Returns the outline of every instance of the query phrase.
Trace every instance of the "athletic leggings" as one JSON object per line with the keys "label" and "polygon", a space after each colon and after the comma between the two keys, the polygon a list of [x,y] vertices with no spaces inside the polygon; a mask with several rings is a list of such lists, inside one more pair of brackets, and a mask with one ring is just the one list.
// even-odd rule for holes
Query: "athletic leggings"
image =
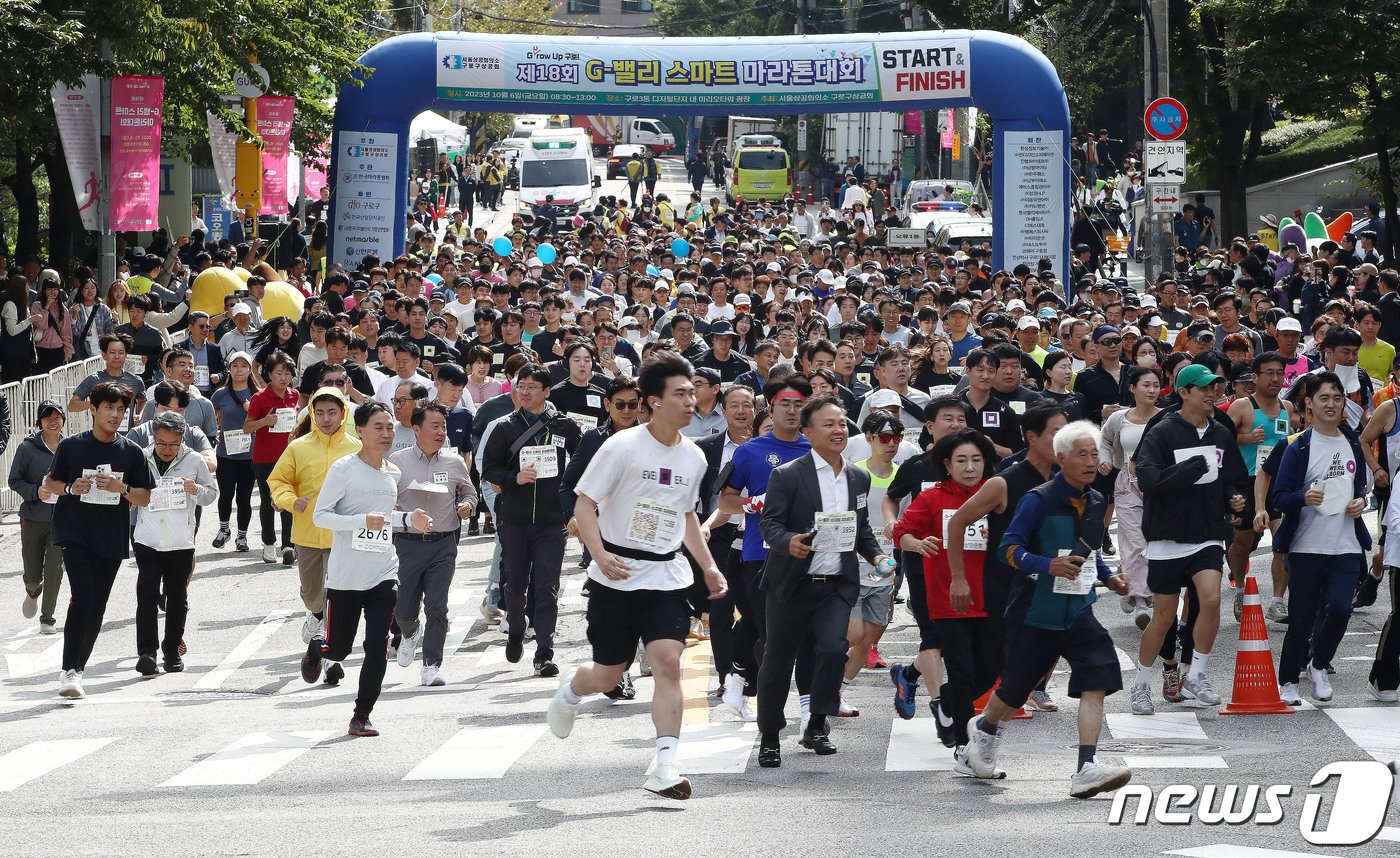
{"label": "athletic leggings", "polygon": [[1179,624],[1175,622],[1169,626],[1159,654],[1164,661],[1176,660],[1178,644],[1181,650],[1180,662],[1190,665],[1194,643],[1193,638],[1194,625],[1200,610],[1200,602],[1193,582],[1188,582],[1185,587],[1187,595],[1187,612],[1185,620]]}
{"label": "athletic leggings", "polygon": [[365,631],[363,640],[364,654],[354,711],[355,715],[368,718],[381,692],[387,665],[387,650],[389,627],[397,602],[396,581],[386,580],[365,591],[330,589],[326,590],[325,623],[325,640],[320,649],[324,658],[341,663],[352,653],[355,636],[363,615]]}
{"label": "athletic leggings", "polygon": [[292,516],[290,512],[278,510],[274,504],[267,481],[274,469],[276,463],[261,463],[253,462],[252,467],[259,491],[260,504],[259,511],[262,541],[264,546],[275,545],[277,540],[274,519],[274,513],[280,513],[282,529],[282,548],[292,547]]}
{"label": "athletic leggings", "polygon": [[230,521],[235,495],[238,503],[237,530],[241,533],[247,531],[251,520],[251,495],[255,480],[253,468],[253,464],[250,459],[234,459],[219,457],[216,475],[219,489],[218,512],[221,527],[227,526]]}

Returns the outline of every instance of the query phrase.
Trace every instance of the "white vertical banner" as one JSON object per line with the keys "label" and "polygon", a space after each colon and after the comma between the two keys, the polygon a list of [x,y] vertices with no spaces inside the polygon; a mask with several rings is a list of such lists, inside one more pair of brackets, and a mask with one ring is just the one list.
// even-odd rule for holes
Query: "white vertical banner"
{"label": "white vertical banner", "polygon": [[301,192],[301,171],[302,159],[294,148],[289,148],[286,170],[287,180],[287,201],[289,209],[295,209],[299,200]]}
{"label": "white vertical banner", "polygon": [[231,197],[235,191],[236,153],[237,136],[227,130],[222,119],[216,113],[208,112],[209,137],[213,164],[221,194],[226,197]]}
{"label": "white vertical banner", "polygon": [[1068,221],[1068,192],[1065,186],[1064,135],[1062,131],[1003,131],[997,152],[1003,163],[1004,174],[1001,181],[1006,191],[1000,217],[1004,218],[1003,267],[1010,269],[1023,262],[1034,269],[1041,257],[1050,258],[1055,272],[1066,272],[1070,266],[1065,254],[1065,240]]}
{"label": "white vertical banner", "polygon": [[974,107],[968,107],[967,112],[966,144],[970,149],[975,142],[977,126],[978,109]]}
{"label": "white vertical banner", "polygon": [[337,161],[334,183],[335,204],[333,244],[336,258],[332,262],[351,268],[358,266],[365,255],[375,255],[381,260],[391,260],[402,250],[405,236],[404,225],[395,221],[395,205],[398,192],[399,134],[389,132],[338,132],[333,140]]}
{"label": "white vertical banner", "polygon": [[102,201],[100,123],[100,81],[96,75],[84,75],[76,88],[61,84],[54,86],[51,93],[55,117],[77,206],[85,230],[98,231],[102,229]]}

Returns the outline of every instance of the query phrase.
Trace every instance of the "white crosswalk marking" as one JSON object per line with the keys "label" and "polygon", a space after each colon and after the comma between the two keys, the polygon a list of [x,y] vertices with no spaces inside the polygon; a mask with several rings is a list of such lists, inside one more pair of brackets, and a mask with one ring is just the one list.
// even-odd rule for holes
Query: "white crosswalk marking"
{"label": "white crosswalk marking", "polygon": [[1188,858],[1315,858],[1316,853],[1308,853],[1224,844],[1206,846],[1165,852],[1164,855],[1188,856]]}
{"label": "white crosswalk marking", "polygon": [[1393,708],[1379,707],[1358,708],[1327,708],[1323,710],[1347,735],[1353,742],[1374,759],[1387,763],[1400,758],[1400,719]]}
{"label": "white crosswalk marking", "polygon": [[1181,739],[1206,740],[1207,736],[1197,720],[1197,713],[1189,711],[1168,711],[1146,716],[1135,715],[1130,713],[1108,713],[1105,719],[1114,739]]}
{"label": "white crosswalk marking", "polygon": [[283,626],[288,620],[302,612],[291,610],[271,612],[223,659],[217,667],[204,675],[195,683],[194,688],[198,690],[217,690]]}
{"label": "white crosswalk marking", "polygon": [[7,636],[3,639],[3,643],[0,643],[0,647],[9,652],[15,652],[24,647],[31,639],[39,634],[39,630],[38,626],[30,626]]}
{"label": "white crosswalk marking", "polygon": [[497,779],[504,777],[511,767],[547,730],[546,724],[535,724],[489,727],[469,727],[462,729],[437,750],[423,760],[405,777],[405,781],[430,780]]}
{"label": "white crosswalk marking", "polygon": [[1190,755],[1157,755],[1153,756],[1137,755],[1124,755],[1124,764],[1132,769],[1225,769],[1229,767],[1225,759],[1217,755],[1198,756]]}
{"label": "white crosswalk marking", "polygon": [[164,787],[183,786],[245,785],[257,784],[332,735],[332,731],[299,731],[295,732],[269,732],[249,734],[209,757],[191,766],[163,783]]}
{"label": "white crosswalk marking", "polygon": [[38,654],[28,654],[6,655],[5,660],[9,678],[13,679],[26,677],[41,673],[50,672],[57,673],[62,663],[63,638],[61,636]]}
{"label": "white crosswalk marking", "polygon": [[945,748],[937,737],[934,718],[918,718],[906,721],[895,717],[892,721],[890,740],[888,744],[885,767],[886,771],[951,771],[953,762],[951,749]]}
{"label": "white crosswalk marking", "polygon": [[[757,725],[752,723],[736,722],[684,724],[677,748],[676,762],[681,775],[702,774],[741,774],[745,772],[757,737]],[[656,763],[654,756],[647,772],[654,770]]]}
{"label": "white crosswalk marking", "polygon": [[36,741],[0,756],[0,792],[9,792],[65,765],[95,752],[113,742],[117,741],[117,737]]}

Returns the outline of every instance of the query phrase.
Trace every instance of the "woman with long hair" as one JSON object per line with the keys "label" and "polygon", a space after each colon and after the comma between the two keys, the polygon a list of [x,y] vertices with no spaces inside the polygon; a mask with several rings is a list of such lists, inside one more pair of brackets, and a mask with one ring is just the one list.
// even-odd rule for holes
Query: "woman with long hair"
{"label": "woman with long hair", "polygon": [[254,370],[267,376],[267,360],[273,352],[280,351],[292,359],[294,376],[296,372],[295,356],[300,350],[300,344],[296,335],[295,325],[288,316],[278,316],[266,321],[262,328],[249,344],[249,348],[254,356]]}
{"label": "woman with long hair", "polygon": [[74,352],[75,357],[80,360],[100,355],[99,341],[101,337],[114,331],[116,321],[110,309],[101,300],[99,287],[96,279],[88,278],[79,286],[71,308]]}
{"label": "woman with long hair", "polygon": [[911,386],[929,393],[930,397],[950,394],[961,377],[951,369],[953,347],[951,339],[944,334],[935,334],[929,340],[926,345],[915,351]]}
{"label": "woman with long hair", "polygon": [[3,296],[0,300],[0,322],[3,326],[0,339],[0,383],[9,383],[19,381],[33,374],[36,358],[34,344],[35,326],[41,319],[38,313],[29,313],[28,282],[22,275],[14,274],[5,281]]}
{"label": "woman with long hair", "polygon": [[104,298],[104,302],[113,316],[114,324],[118,326],[130,323],[130,316],[126,306],[126,300],[131,294],[130,290],[125,281],[119,279],[113,281],[109,286],[108,292]]}
{"label": "woman with long hair", "polygon": [[317,222],[313,228],[308,248],[309,268],[319,287],[328,251],[328,228],[327,223],[324,219]]}
{"label": "woman with long hair", "polygon": [[751,313],[746,312],[738,312],[734,318],[733,327],[736,336],[734,350],[746,357],[751,356],[758,343],[762,338]]}
{"label": "woman with long hair", "polygon": [[1152,618],[1151,593],[1147,581],[1148,565],[1145,556],[1146,543],[1142,533],[1143,497],[1137,484],[1132,458],[1148,423],[1160,410],[1157,405],[1162,385],[1162,377],[1158,369],[1138,366],[1128,370],[1130,391],[1135,401],[1132,407],[1114,412],[1103,424],[1100,445],[1100,473],[1106,475],[1119,468],[1114,487],[1114,509],[1118,524],[1120,571],[1129,579],[1129,591],[1122,601],[1123,612],[1130,613],[1139,629],[1145,629]]}
{"label": "woman with long hair", "polygon": [[1084,399],[1082,395],[1068,388],[1073,376],[1073,365],[1072,356],[1066,351],[1057,349],[1048,353],[1044,359],[1042,368],[1046,381],[1045,386],[1041,393],[1042,397],[1054,400],[1057,405],[1068,413],[1071,423],[1084,417]]}
{"label": "woman with long hair", "polygon": [[74,352],[72,315],[65,305],[61,283],[55,272],[48,271],[40,275],[38,300],[33,303],[30,313],[37,318],[34,323],[35,331],[36,373],[46,373],[72,360]]}
{"label": "woman with long hair", "polygon": [[227,364],[227,375],[223,384],[212,393],[211,400],[220,430],[216,455],[218,462],[216,476],[219,486],[218,510],[220,527],[212,546],[217,549],[224,547],[230,539],[230,519],[236,498],[238,506],[236,551],[248,552],[247,532],[251,519],[251,494],[255,479],[252,461],[252,439],[242,429],[247,420],[248,404],[261,387],[253,372],[252,359],[245,351],[231,354]]}

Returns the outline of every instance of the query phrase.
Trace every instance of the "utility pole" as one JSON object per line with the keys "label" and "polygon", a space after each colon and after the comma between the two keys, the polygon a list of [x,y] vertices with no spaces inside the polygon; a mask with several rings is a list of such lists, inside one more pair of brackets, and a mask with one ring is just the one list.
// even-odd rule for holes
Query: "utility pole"
{"label": "utility pole", "polygon": [[[108,287],[117,278],[116,239],[111,227],[112,221],[111,166],[110,147],[111,78],[102,78],[100,82],[100,110],[99,125],[102,137],[108,138],[106,146],[100,146],[103,163],[104,180],[102,189],[104,221],[101,225],[100,243],[99,288],[104,297]],[[100,42],[100,56],[104,63],[110,63],[113,58],[112,45],[105,39]]]}
{"label": "utility pole", "polygon": [[[927,131],[926,113],[921,113],[917,138],[914,175],[908,177],[912,179],[917,178],[926,173]],[[910,16],[910,31],[918,31],[923,28],[922,11],[916,0],[909,0]]]}
{"label": "utility pole", "polygon": [[857,13],[859,0],[843,0],[843,31],[848,34],[856,32]]}
{"label": "utility pole", "polygon": [[[1168,0],[1142,0],[1144,19],[1144,50],[1145,70],[1143,107],[1145,112],[1152,100],[1170,94],[1170,75],[1168,45]],[[1172,270],[1172,213],[1158,212],[1152,200],[1153,194],[1149,192],[1145,197],[1145,217],[1142,225],[1144,234],[1137,237],[1144,250],[1144,276],[1146,286],[1154,283],[1158,272]]]}
{"label": "utility pole", "polygon": [[[809,137],[806,131],[808,127],[808,115],[800,112],[797,116],[798,126],[802,133],[798,134],[797,157],[800,171],[797,191],[801,192],[804,186],[810,191],[812,180]],[[807,34],[806,20],[807,0],[796,0],[795,34],[801,37]]]}

